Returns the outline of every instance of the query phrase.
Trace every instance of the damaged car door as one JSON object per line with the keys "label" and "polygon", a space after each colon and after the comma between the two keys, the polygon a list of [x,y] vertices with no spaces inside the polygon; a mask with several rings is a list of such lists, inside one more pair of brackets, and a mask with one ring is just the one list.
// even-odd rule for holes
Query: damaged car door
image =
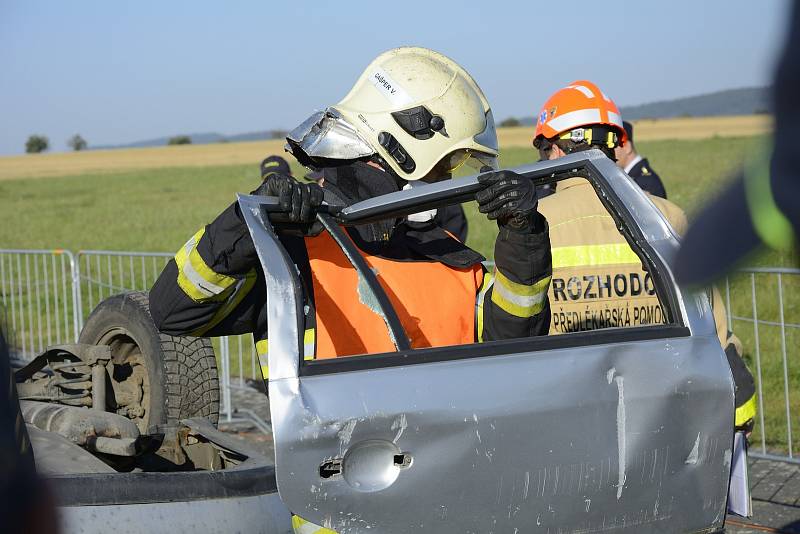
{"label": "damaged car door", "polygon": [[[665,263],[678,246],[672,230],[649,200],[598,150],[515,169],[538,183],[550,182],[581,168],[651,274],[669,318],[661,324],[411,351],[400,324],[368,271],[358,270],[375,292],[377,308],[396,342],[396,352],[304,362],[302,294],[295,267],[275,236],[266,214],[274,199],[241,195],[239,201],[265,273],[268,293],[270,400],[275,443],[277,484],[281,499],[294,514],[340,532],[540,532],[630,530],[710,531],[723,526],[733,433],[733,387],[729,368],[715,333],[707,296],[677,288]],[[468,200],[478,187],[475,177],[445,182],[372,199],[349,207],[334,217],[342,225]],[[356,268],[360,268],[346,239],[336,239]],[[336,234],[335,219],[323,214],[328,229]]]}

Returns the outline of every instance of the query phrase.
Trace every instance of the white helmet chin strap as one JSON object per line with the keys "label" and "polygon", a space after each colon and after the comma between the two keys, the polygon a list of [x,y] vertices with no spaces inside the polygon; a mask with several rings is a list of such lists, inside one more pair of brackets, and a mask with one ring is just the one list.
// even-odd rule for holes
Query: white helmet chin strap
{"label": "white helmet chin strap", "polygon": [[[407,220],[411,222],[422,223],[433,221],[437,213],[437,208],[427,210],[408,215]],[[426,185],[424,182],[416,181],[410,181],[403,186],[403,190],[407,190]]]}

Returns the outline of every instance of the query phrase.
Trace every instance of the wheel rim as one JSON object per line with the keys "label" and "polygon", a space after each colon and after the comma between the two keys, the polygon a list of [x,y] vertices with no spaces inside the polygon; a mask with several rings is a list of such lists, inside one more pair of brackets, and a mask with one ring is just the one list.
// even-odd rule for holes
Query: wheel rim
{"label": "wheel rim", "polygon": [[114,401],[107,409],[134,421],[142,432],[147,432],[150,423],[151,405],[151,385],[145,359],[139,346],[132,334],[126,329],[117,327],[106,331],[97,342],[98,345],[106,345],[110,347],[112,358],[106,367],[112,388]]}

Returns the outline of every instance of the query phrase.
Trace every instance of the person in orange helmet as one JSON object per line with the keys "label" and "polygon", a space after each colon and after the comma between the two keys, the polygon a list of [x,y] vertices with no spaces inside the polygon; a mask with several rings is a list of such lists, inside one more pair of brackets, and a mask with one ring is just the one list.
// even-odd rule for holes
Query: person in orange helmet
{"label": "person in orange helmet", "polygon": [[[578,174],[558,182],[555,194],[539,200],[539,211],[549,221],[552,252],[552,281],[549,291],[552,315],[550,334],[556,334],[612,327],[622,327],[663,323],[666,318],[652,279],[602,203],[588,180]],[[568,154],[597,148],[614,161],[616,148],[629,141],[617,106],[598,86],[582,79],[560,89],[548,99],[539,112],[533,144],[539,151],[541,159],[553,160]],[[727,328],[725,309],[718,291],[713,290],[711,297],[718,337],[727,355],[736,383],[736,427],[749,428],[755,414],[755,388],[753,378],[741,359],[741,343]],[[688,226],[684,212],[672,202],[645,192],[680,236]]]}

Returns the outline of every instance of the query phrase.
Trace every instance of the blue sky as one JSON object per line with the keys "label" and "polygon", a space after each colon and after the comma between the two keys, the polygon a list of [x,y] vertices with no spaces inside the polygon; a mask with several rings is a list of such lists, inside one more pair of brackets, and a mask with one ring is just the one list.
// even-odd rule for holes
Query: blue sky
{"label": "blue sky", "polygon": [[724,89],[768,84],[784,32],[788,0],[717,0],[619,1],[616,10],[608,2],[468,1],[336,2],[86,1],[0,0],[0,154],[22,153],[26,137],[33,132],[49,136],[53,150],[65,150],[65,140],[77,131],[92,144],[115,144],[180,133],[217,131],[224,134],[292,127],[316,110],[340,99],[370,60],[383,50],[400,45],[423,45],[450,55],[470,71],[487,94],[498,120],[511,116],[532,115],[550,93],[567,83],[584,77],[595,82],[621,106]]}

